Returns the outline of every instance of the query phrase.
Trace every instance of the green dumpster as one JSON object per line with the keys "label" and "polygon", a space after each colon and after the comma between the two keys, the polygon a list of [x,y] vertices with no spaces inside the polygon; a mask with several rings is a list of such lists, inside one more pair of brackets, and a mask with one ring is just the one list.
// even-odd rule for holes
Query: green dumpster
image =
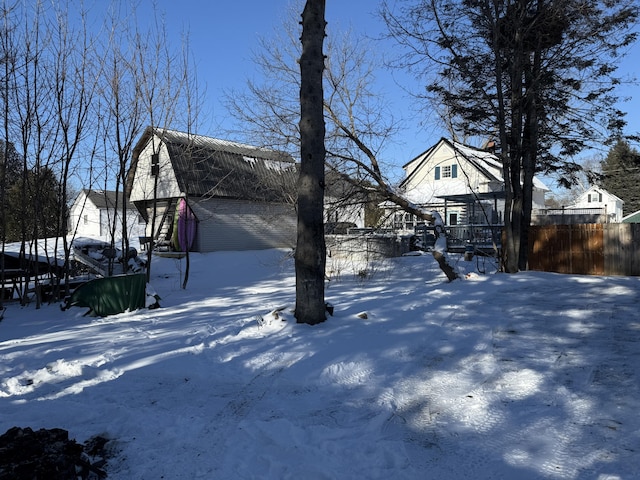
{"label": "green dumpster", "polygon": [[107,316],[146,307],[146,274],[142,274],[121,275],[91,280],[79,286],[70,296],[65,299],[65,304],[61,306],[62,311],[74,306],[90,308],[86,315],[99,316]]}

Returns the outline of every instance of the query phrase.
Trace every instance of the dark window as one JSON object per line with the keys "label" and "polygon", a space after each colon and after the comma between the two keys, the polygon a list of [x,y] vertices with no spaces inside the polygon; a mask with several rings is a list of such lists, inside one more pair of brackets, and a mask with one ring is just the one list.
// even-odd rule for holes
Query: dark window
{"label": "dark window", "polygon": [[151,159],[151,175],[156,176],[159,174],[159,154],[152,154]]}

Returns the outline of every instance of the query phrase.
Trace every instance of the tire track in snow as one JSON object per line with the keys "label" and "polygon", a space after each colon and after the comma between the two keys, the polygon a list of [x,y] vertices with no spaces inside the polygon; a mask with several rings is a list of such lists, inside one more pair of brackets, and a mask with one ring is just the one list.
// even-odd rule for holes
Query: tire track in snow
{"label": "tire track in snow", "polygon": [[[555,388],[545,388],[556,393],[547,398],[538,397],[533,388],[530,400],[509,404],[506,412],[518,428],[510,428],[501,449],[506,452],[506,458],[515,465],[534,465],[547,478],[572,479],[588,473],[595,475],[606,470],[606,463],[614,458],[624,458],[640,466],[637,453],[640,442],[640,423],[624,427],[616,418],[635,418],[629,412],[640,408],[639,372],[634,371],[639,362],[640,328],[637,311],[634,306],[591,303],[576,298],[562,304],[561,323],[552,315],[537,316],[537,324],[529,323],[526,317],[527,308],[535,309],[536,305],[524,305],[511,312],[512,322],[494,331],[494,353],[504,372],[503,379],[515,386],[518,382],[509,382],[507,372],[535,371],[556,384]],[[617,398],[610,398],[611,391],[626,392]],[[534,423],[527,418],[526,412],[538,420]],[[520,405],[522,412],[516,410],[515,405]],[[583,450],[585,442],[589,447],[588,451]],[[540,458],[548,459],[541,463]]]}
{"label": "tire track in snow", "polygon": [[217,478],[232,478],[227,475],[237,476],[238,459],[233,457],[238,453],[234,451],[236,446],[232,440],[246,428],[247,419],[252,418],[259,419],[264,416],[260,414],[252,415],[253,411],[261,407],[261,402],[270,395],[274,384],[283,371],[295,362],[291,361],[277,367],[260,371],[245,384],[236,389],[234,385],[224,391],[232,392],[233,397],[215,414],[210,423],[211,429],[216,431],[216,442],[211,446],[211,450],[218,458],[216,465]]}

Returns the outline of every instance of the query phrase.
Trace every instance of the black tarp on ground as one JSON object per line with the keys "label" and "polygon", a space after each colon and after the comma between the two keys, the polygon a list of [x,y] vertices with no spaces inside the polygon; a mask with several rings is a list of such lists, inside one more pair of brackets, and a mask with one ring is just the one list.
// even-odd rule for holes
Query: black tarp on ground
{"label": "black tarp on ground", "polygon": [[146,274],[121,275],[91,280],[81,285],[67,298],[61,309],[65,310],[73,306],[86,307],[90,308],[87,314],[101,317],[135,310],[146,306]]}

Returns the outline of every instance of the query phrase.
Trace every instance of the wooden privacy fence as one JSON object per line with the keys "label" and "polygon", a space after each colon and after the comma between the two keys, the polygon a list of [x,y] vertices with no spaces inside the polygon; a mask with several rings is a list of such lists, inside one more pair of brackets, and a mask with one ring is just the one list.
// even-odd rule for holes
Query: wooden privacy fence
{"label": "wooden privacy fence", "polygon": [[640,224],[620,223],[622,224],[588,224],[531,226],[529,238],[529,270],[546,271],[562,273],[600,275],[640,275]]}

